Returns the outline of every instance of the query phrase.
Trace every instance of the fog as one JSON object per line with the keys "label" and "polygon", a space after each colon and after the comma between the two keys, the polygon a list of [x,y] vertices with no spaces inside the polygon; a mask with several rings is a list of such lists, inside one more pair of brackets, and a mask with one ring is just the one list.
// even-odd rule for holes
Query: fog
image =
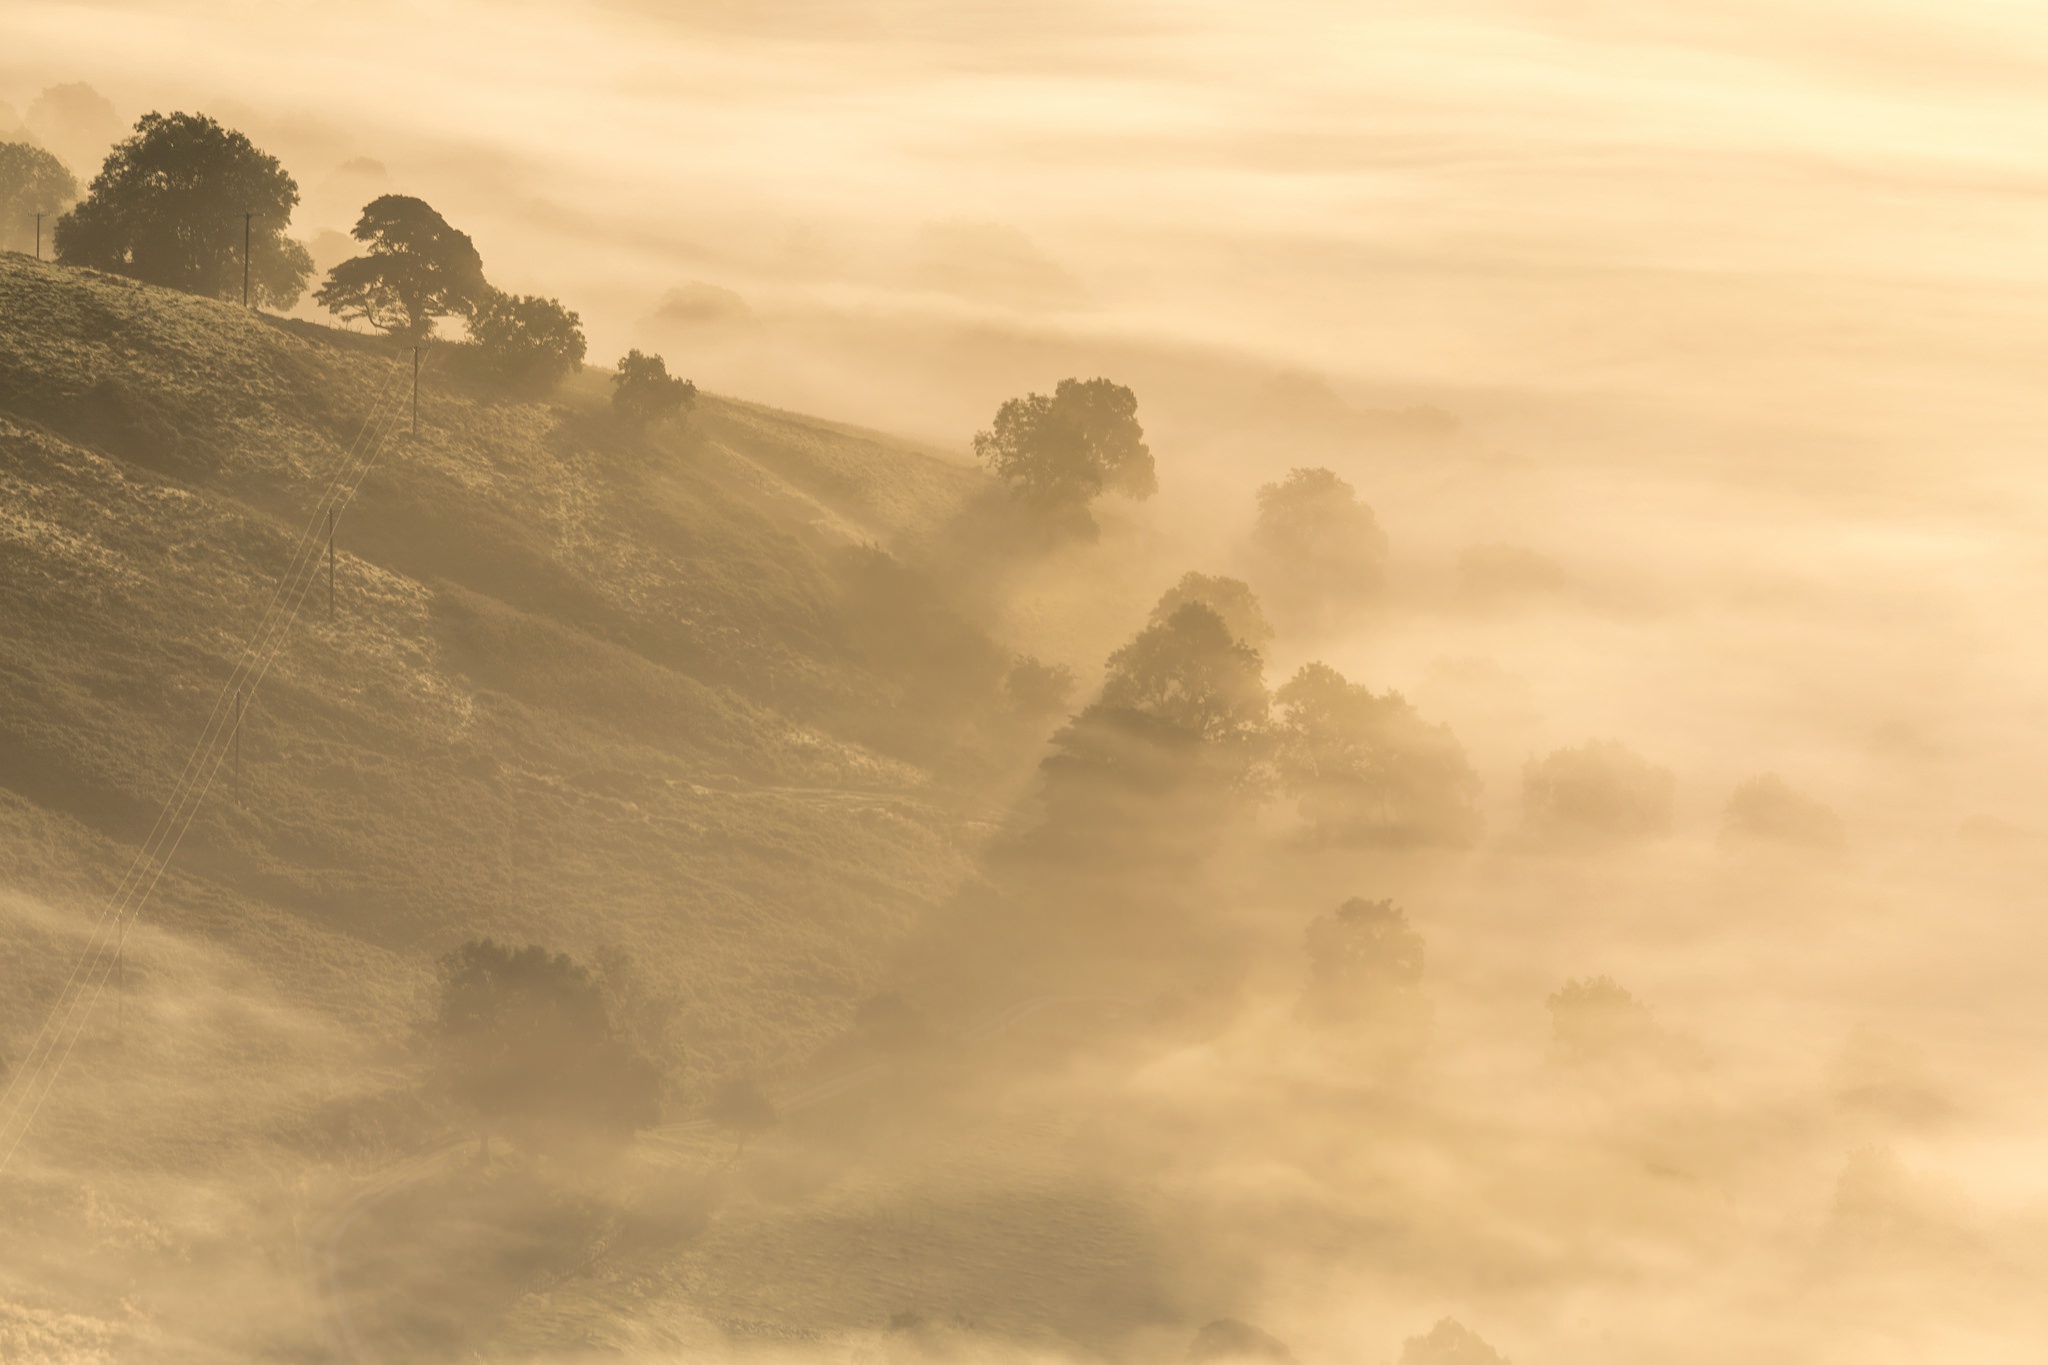
{"label": "fog", "polygon": [[[2048,587],[2036,453],[2048,336],[2048,18],[1992,0],[1627,4],[1590,0],[994,6],[929,3],[11,3],[0,19],[0,142],[17,122],[87,183],[107,145],[149,110],[205,111],[281,158],[303,195],[289,230],[327,270],[369,198],[414,193],[472,236],[496,286],[557,297],[582,316],[592,368],[543,407],[494,401],[453,362],[426,377],[424,455],[366,485],[373,514],[411,518],[347,546],[390,620],[321,625],[249,744],[254,798],[216,798],[9,1167],[16,1112],[0,1102],[0,1359],[1019,1362],[1533,1363],[2035,1361],[2048,1345],[2048,1101],[2037,888],[2048,860],[2034,604]],[[20,642],[1,662],[0,1062],[22,1066],[310,508],[289,474],[129,454],[86,381],[0,353],[0,609]],[[486,937],[574,953],[624,1041],[662,1066],[657,1109],[601,1139],[508,1122],[495,1147],[433,1049],[456,945]],[[1100,374],[1134,391],[1158,493],[1103,497],[1053,532],[969,468],[1004,401]],[[1187,675],[1138,703],[1143,642],[1177,649],[1216,622],[1207,686],[1256,649],[1257,720],[1176,749],[1125,724],[1186,703]],[[603,377],[628,347],[661,353],[705,398],[652,445],[606,434]],[[366,368],[330,403],[218,428],[234,459],[288,436],[303,474],[369,426]],[[1331,690],[1330,711],[1377,735],[1370,803],[1320,770],[1304,670],[1318,663],[1398,704]],[[1275,526],[1276,490],[1296,469],[1329,469],[1369,512],[1323,542]],[[1160,602],[1190,572],[1243,580],[1256,620],[1201,589],[1198,622]],[[62,606],[159,632],[99,653]],[[1072,674],[1052,702],[1023,700],[1023,657]],[[87,105],[37,101],[78,81],[112,102],[111,131]],[[307,296],[276,336],[335,321]]]}

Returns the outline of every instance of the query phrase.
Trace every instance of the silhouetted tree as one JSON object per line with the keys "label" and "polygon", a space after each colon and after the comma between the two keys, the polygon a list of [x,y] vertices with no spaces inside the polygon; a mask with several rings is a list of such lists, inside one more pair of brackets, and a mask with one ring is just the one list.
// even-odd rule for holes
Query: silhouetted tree
{"label": "silhouetted tree", "polygon": [[735,1076],[722,1081],[715,1092],[707,1114],[713,1123],[736,1136],[736,1153],[742,1152],[751,1138],[774,1127],[781,1120],[777,1109],[750,1078]]}
{"label": "silhouetted tree", "polygon": [[1428,1334],[1407,1339],[1398,1365],[1511,1365],[1508,1361],[1475,1333],[1452,1319],[1444,1318]]}
{"label": "silhouetted tree", "polygon": [[1561,749],[1525,766],[1523,798],[1524,818],[1531,832],[1542,838],[1565,844],[1613,844],[1652,838],[1670,832],[1675,782],[1672,774],[1616,741],[1591,741],[1578,747]]}
{"label": "silhouetted tree", "polygon": [[1239,579],[1188,572],[1160,598],[1149,618],[1152,624],[1163,623],[1184,603],[1198,602],[1211,608],[1222,618],[1237,640],[1261,651],[1271,642],[1275,633],[1250,586]]}
{"label": "silhouetted tree", "polygon": [[1087,507],[1106,490],[1141,499],[1157,491],[1155,466],[1136,416],[1137,399],[1131,390],[1106,379],[1062,379],[1051,396],[1034,393],[1004,402],[998,410],[991,428],[976,435],[973,448],[994,474],[1010,485],[1013,495],[1050,522],[1085,532],[1094,529]]}
{"label": "silhouetted tree", "polygon": [[564,954],[552,954],[537,945],[514,950],[486,939],[467,943],[439,959],[440,995],[431,1031],[439,1052],[440,1080],[447,1093],[476,1114],[485,1153],[494,1128],[543,1143],[575,1131],[622,1134],[654,1121],[660,1080],[656,1067],[616,1034],[599,987],[588,971]]}
{"label": "silhouetted tree", "polygon": [[1190,1365],[1205,1365],[1209,1362],[1266,1362],[1270,1365],[1281,1365],[1294,1359],[1290,1348],[1274,1336],[1251,1324],[1235,1319],[1218,1319],[1199,1328],[1185,1356]]}
{"label": "silhouetted tree", "polygon": [[1005,681],[1005,690],[1012,706],[1026,716],[1045,716],[1060,713],[1069,704],[1076,681],[1072,670],[1062,665],[1045,663],[1032,656],[1019,656],[1013,663]]}
{"label": "silhouetted tree", "polygon": [[350,234],[368,247],[367,253],[336,264],[314,296],[317,302],[340,317],[365,320],[381,330],[412,342],[430,336],[437,318],[469,315],[489,292],[479,254],[469,236],[451,226],[438,212],[417,197],[389,194],[368,203]]}
{"label": "silhouetted tree", "polygon": [[1252,541],[1260,583],[1287,617],[1304,618],[1312,623],[1362,604],[1381,584],[1388,543],[1371,509],[1360,501],[1351,485],[1327,468],[1295,468],[1283,481],[1263,486],[1257,494],[1258,511]]}
{"label": "silhouetted tree", "polygon": [[[32,249],[35,236],[35,214],[54,215],[77,201],[78,186],[70,172],[49,151],[24,143],[0,143],[0,248]],[[55,224],[48,224],[44,232],[53,230]]]}
{"label": "silhouetted tree", "polygon": [[1303,1001],[1305,1012],[1325,1018],[1346,1018],[1376,1011],[1421,983],[1425,962],[1425,942],[1410,926],[1404,913],[1390,900],[1371,901],[1353,897],[1332,913],[1317,917],[1308,928],[1306,946],[1311,975]]}
{"label": "silhouetted tree", "polygon": [[1476,803],[1481,785],[1449,727],[1426,723],[1398,693],[1374,694],[1321,663],[1310,663],[1278,690],[1277,767],[1283,789],[1299,800],[1300,812],[1320,840],[1341,844],[1403,846],[1468,844],[1478,835],[1481,819]]}
{"label": "silhouetted tree", "polygon": [[1745,781],[1736,788],[1723,810],[1723,837],[1728,840],[1770,843],[1823,851],[1840,851],[1846,841],[1841,819],[1824,804],[1793,789],[1775,773],[1767,773]]}
{"label": "silhouetted tree", "polygon": [[545,397],[580,367],[587,350],[579,316],[553,299],[492,291],[479,301],[469,320],[470,337],[477,343],[479,361],[484,374],[509,392],[529,397]]}
{"label": "silhouetted tree", "polygon": [[1262,734],[1270,702],[1262,678],[1262,661],[1257,649],[1235,637],[1222,616],[1205,603],[1189,600],[1154,622],[1109,657],[1101,704],[1106,708],[1141,712],[1211,743],[1245,744]]}
{"label": "silhouetted tree", "polygon": [[248,236],[252,302],[288,309],[300,297],[313,266],[306,246],[283,236],[299,197],[297,185],[276,159],[260,151],[244,136],[202,115],[150,113],[137,122],[135,134],[114,147],[82,202],[56,222],[55,245],[59,261],[109,271],[215,298],[239,298],[243,279],[244,213],[252,213]]}
{"label": "silhouetted tree", "polygon": [[648,356],[633,348],[619,361],[613,377],[612,407],[619,415],[635,425],[646,426],[690,410],[694,405],[698,391],[690,380],[669,375],[661,355]]}

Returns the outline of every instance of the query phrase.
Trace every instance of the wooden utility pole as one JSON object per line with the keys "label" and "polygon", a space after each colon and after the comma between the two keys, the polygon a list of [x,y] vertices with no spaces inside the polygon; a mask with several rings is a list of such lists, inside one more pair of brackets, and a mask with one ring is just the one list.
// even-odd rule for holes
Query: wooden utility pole
{"label": "wooden utility pole", "polygon": [[327,539],[328,579],[328,614],[331,621],[333,617],[335,605],[335,554],[334,539],[335,517],[334,509],[330,507],[327,511]]}
{"label": "wooden utility pole", "polygon": [[246,212],[242,215],[245,223],[244,246],[244,264],[242,294],[242,302],[245,309],[250,305],[250,261],[253,212]]}
{"label": "wooden utility pole", "polygon": [[35,251],[36,259],[40,262],[41,222],[47,214],[43,212],[38,212],[34,214],[35,220]]}
{"label": "wooden utility pole", "polygon": [[412,402],[411,435],[416,440],[418,431],[418,384],[421,359],[421,347],[415,344],[412,348]]}
{"label": "wooden utility pole", "polygon": [[242,806],[242,780],[241,735],[245,701],[244,689],[238,688],[236,696],[233,738],[234,797],[237,807]]}

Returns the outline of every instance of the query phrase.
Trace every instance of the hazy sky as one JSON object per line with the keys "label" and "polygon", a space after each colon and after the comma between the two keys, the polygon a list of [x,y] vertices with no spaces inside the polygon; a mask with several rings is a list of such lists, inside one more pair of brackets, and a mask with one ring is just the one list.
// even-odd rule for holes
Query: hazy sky
{"label": "hazy sky", "polygon": [[[869,310],[1219,346],[1353,381],[1446,392],[1471,415],[1504,393],[1583,397],[1610,417],[1646,406],[1734,441],[1747,423],[1896,448],[1963,431],[1976,446],[2016,446],[2034,425],[2048,216],[2048,23],[2034,7],[1988,0],[1785,0],[1635,5],[1587,0],[1385,0],[1381,3],[947,5],[932,3],[306,3],[108,4],[15,0],[0,21],[0,96],[21,109],[45,81],[84,78],[111,96],[125,118],[151,107],[200,107],[237,120],[283,153],[308,193],[300,231],[340,226],[381,187],[419,192],[472,230],[502,283],[560,294],[590,322],[594,357],[617,352],[663,292],[697,279],[735,291],[758,311]],[[384,177],[337,170],[358,156],[382,163]]]}

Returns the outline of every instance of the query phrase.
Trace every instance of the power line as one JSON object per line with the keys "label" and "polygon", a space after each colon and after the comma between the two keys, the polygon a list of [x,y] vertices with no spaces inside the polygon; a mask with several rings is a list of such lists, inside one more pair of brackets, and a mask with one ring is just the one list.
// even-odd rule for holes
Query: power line
{"label": "power line", "polygon": [[[380,396],[316,506],[257,628],[216,699],[213,711],[153,829],[115,889],[20,1067],[0,1092],[0,1173],[4,1173],[54,1087],[110,975],[125,974],[125,928],[146,903],[175,854],[232,746],[239,766],[239,720],[248,696],[253,695],[281,650],[316,576],[323,513],[329,521],[349,505],[395,429],[402,406],[393,400],[404,390],[395,381]],[[219,745],[229,687],[234,688],[236,725],[230,745]],[[105,931],[110,915],[116,934],[109,954]],[[373,429],[378,434],[365,453],[358,454]]]}

